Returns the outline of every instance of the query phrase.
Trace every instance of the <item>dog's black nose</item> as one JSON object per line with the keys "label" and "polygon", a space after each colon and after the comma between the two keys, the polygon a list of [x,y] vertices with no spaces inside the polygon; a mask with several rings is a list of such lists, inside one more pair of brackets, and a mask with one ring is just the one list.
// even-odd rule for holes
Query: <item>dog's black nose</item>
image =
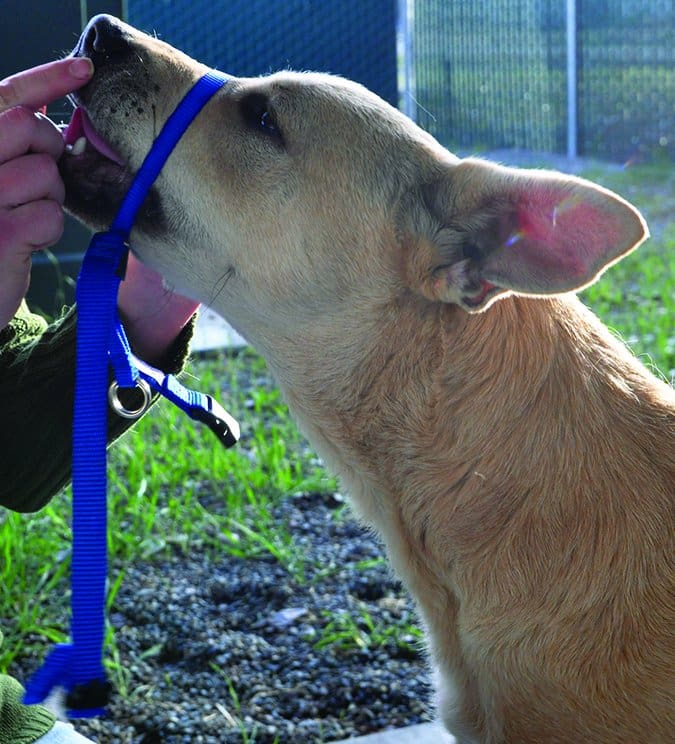
{"label": "dog's black nose", "polygon": [[129,37],[120,21],[111,15],[101,14],[91,19],[81,36],[75,52],[76,56],[86,56],[90,58],[97,69],[105,65],[119,63],[125,60],[131,51],[131,45]]}

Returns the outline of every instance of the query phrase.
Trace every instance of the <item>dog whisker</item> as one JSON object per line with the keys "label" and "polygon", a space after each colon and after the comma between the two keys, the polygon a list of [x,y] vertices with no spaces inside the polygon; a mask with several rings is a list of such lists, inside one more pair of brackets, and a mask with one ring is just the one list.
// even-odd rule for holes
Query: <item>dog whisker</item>
{"label": "dog whisker", "polygon": [[228,281],[235,275],[235,268],[230,265],[214,284],[214,292],[207,304],[211,307],[224,290]]}

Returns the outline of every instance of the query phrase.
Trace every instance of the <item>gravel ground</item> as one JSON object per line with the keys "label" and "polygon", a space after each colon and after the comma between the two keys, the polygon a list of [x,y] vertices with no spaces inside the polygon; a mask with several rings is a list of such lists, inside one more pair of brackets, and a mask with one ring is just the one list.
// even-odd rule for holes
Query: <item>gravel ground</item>
{"label": "gravel ground", "polygon": [[[399,583],[391,576],[378,541],[351,518],[338,494],[306,494],[281,500],[271,518],[286,523],[307,560],[305,580],[297,583],[275,559],[243,560],[227,556],[177,555],[160,563],[129,566],[111,615],[121,658],[129,676],[127,697],[116,695],[107,718],[78,723],[79,730],[101,744],[216,743],[253,742],[257,744],[329,742],[356,735],[418,723],[430,719],[430,688],[424,654],[414,633],[398,643],[383,630],[413,619],[413,607]],[[365,609],[380,632],[373,643],[315,647],[327,623],[343,611],[359,619]]]}

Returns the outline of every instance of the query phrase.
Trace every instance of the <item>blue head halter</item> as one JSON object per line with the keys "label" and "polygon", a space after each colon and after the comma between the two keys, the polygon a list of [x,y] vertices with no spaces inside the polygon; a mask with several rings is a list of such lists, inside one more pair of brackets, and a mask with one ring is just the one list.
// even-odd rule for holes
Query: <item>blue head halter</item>
{"label": "blue head halter", "polygon": [[127,411],[118,401],[116,388],[140,388],[149,403],[151,389],[165,396],[190,416],[207,424],[225,446],[231,446],[239,439],[238,423],[209,396],[187,389],[175,378],[151,367],[133,355],[117,313],[117,294],[126,266],[131,228],[142,203],[174,147],[202,108],[230,78],[222,73],[210,70],[194,85],[168,119],[139,170],[109,230],[93,236],[83,262],[76,290],[78,310],[75,397],[73,429],[73,504],[72,596],[71,643],[57,645],[28,684],[24,702],[28,704],[43,702],[55,687],[67,690],[66,706],[71,717],[87,717],[102,714],[111,690],[103,669],[103,648],[105,628],[105,589],[107,574],[106,481],[106,391],[109,379],[108,358],[112,364],[116,380],[110,388],[111,403],[118,412],[131,418],[141,414],[147,405],[135,411]]}

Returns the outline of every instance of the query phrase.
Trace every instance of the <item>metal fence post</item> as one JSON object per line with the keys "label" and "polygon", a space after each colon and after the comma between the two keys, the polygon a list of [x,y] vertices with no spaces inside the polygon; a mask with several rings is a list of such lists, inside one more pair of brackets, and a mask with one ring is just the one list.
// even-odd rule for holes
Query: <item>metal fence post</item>
{"label": "metal fence post", "polygon": [[414,12],[414,0],[398,0],[397,7],[397,43],[399,91],[400,107],[403,112],[414,121],[416,120],[416,110],[414,64],[413,32]]}
{"label": "metal fence post", "polygon": [[578,127],[577,92],[578,85],[577,72],[577,0],[566,0],[566,29],[567,105],[567,155],[571,160],[578,156],[578,143],[577,139]]}

